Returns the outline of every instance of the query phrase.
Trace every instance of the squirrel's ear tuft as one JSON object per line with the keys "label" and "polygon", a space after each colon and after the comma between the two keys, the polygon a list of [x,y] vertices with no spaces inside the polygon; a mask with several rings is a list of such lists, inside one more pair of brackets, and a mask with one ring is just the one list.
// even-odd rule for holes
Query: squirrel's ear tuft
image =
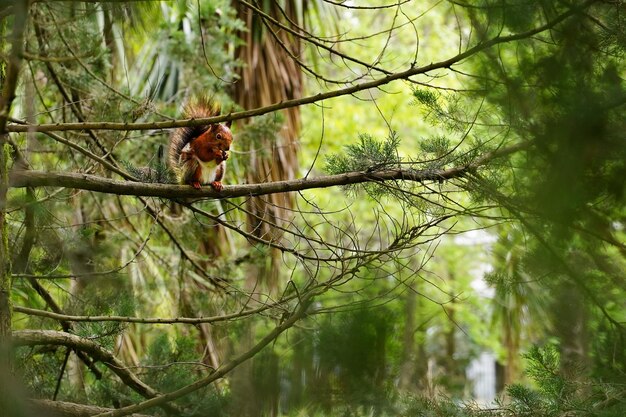
{"label": "squirrel's ear tuft", "polygon": [[229,128],[231,127],[232,123],[232,122],[233,121],[229,120],[225,122],[225,126]]}

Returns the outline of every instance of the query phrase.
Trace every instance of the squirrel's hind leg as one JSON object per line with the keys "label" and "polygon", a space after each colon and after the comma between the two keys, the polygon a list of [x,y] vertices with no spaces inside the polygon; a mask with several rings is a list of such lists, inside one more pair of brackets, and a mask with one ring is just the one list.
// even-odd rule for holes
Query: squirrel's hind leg
{"label": "squirrel's hind leg", "polygon": [[221,182],[225,172],[225,164],[223,161],[217,166],[214,179],[210,184],[217,192],[221,192],[223,190],[223,186]]}
{"label": "squirrel's hind leg", "polygon": [[192,187],[196,189],[201,189],[202,171],[202,167],[198,165],[192,175],[189,182]]}

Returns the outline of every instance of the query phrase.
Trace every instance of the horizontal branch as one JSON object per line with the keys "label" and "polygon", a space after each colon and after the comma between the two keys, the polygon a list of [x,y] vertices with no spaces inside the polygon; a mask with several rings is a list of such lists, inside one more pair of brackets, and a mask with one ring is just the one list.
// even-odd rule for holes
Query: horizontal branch
{"label": "horizontal branch", "polygon": [[101,130],[152,130],[165,129],[189,126],[196,126],[248,118],[265,114],[288,108],[296,107],[362,91],[380,87],[397,80],[407,80],[414,76],[425,74],[439,69],[448,68],[463,61],[472,56],[496,45],[528,38],[551,28],[573,15],[589,7],[598,0],[589,0],[579,6],[571,9],[543,25],[525,32],[504,36],[497,36],[474,46],[461,53],[449,59],[418,67],[411,67],[404,71],[393,73],[378,79],[306,97],[284,101],[260,108],[231,113],[214,117],[168,121],[136,123],[96,122],[61,123],[30,125],[23,125],[11,124],[7,125],[6,130],[12,132],[52,131]]}
{"label": "horizontal branch", "polygon": [[306,179],[289,180],[254,184],[226,185],[221,192],[216,192],[210,185],[198,190],[188,185],[181,185],[124,181],[110,179],[87,174],[73,173],[16,170],[11,173],[10,186],[16,188],[49,186],[92,191],[110,194],[168,198],[172,199],[183,198],[231,198],[245,196],[256,196],[277,193],[300,191],[309,189],[348,185],[369,182],[378,182],[394,180],[411,181],[440,181],[457,177],[463,174],[467,170],[466,166],[444,170],[427,170],[419,171],[398,169],[372,172],[356,172]]}
{"label": "horizontal branch", "polygon": [[[118,359],[110,352],[91,340],[66,332],[47,330],[24,330],[13,332],[11,341],[14,346],[28,346],[49,345],[64,346],[87,353],[96,360],[100,361],[105,365],[120,378],[122,382],[147,399],[158,397],[160,393],[140,380],[135,374],[131,372],[123,362]],[[164,403],[165,410],[179,414],[178,407]]]}
{"label": "horizontal branch", "polygon": [[369,182],[402,181],[423,182],[448,180],[462,176],[467,172],[478,168],[493,159],[505,156],[528,147],[528,144],[522,143],[486,153],[469,164],[445,169],[426,169],[422,170],[406,169],[391,169],[371,172],[365,171],[303,179],[288,180],[254,184],[227,185],[221,192],[216,192],[210,185],[198,190],[188,185],[164,184],[114,180],[87,174],[20,170],[14,170],[10,177],[10,187],[16,188],[49,186],[85,190],[111,194],[166,198],[170,199],[191,198],[211,198],[216,199],[263,195],[299,191],[310,189],[350,185]]}
{"label": "horizontal branch", "polygon": [[194,324],[213,323],[239,319],[260,313],[273,307],[278,307],[281,302],[265,305],[258,308],[243,311],[236,313],[207,317],[187,317],[165,318],[154,317],[150,318],[146,318],[122,316],[79,316],[62,314],[20,306],[13,306],[13,311],[15,312],[62,321],[75,322],[109,322],[132,323],[155,324]]}
{"label": "horizontal branch", "polygon": [[[61,417],[87,417],[106,412],[113,411],[113,409],[96,406],[75,403],[60,401],[56,401],[40,399],[27,400],[27,409],[32,412],[27,415],[37,415]],[[132,414],[131,417],[150,417],[150,416],[142,414]]]}

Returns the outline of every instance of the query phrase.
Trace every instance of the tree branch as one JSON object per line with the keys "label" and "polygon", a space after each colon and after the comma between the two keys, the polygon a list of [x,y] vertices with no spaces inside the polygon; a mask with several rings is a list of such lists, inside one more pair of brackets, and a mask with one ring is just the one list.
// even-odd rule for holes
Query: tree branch
{"label": "tree branch", "polygon": [[157,317],[147,318],[120,316],[79,316],[62,314],[20,306],[13,306],[15,312],[62,321],[81,322],[111,322],[132,323],[155,324],[190,324],[194,325],[204,323],[213,323],[240,319],[266,311],[273,308],[279,308],[294,297],[288,297],[284,299],[271,304],[265,304],[258,308],[245,310],[235,313],[205,317],[179,317],[161,318]]}
{"label": "tree branch", "polygon": [[[161,395],[160,393],[140,380],[136,375],[129,370],[125,364],[118,359],[110,352],[91,340],[68,333],[59,331],[45,330],[21,330],[12,333],[12,345],[19,346],[54,345],[70,347],[87,353],[95,359],[100,361],[104,364],[122,380],[122,382],[144,397],[147,398],[153,398]],[[164,404],[165,411],[181,414],[177,407],[169,404]]]}
{"label": "tree branch", "polygon": [[253,117],[288,108],[296,107],[379,87],[390,83],[396,80],[406,80],[413,76],[424,74],[436,70],[450,67],[463,61],[472,56],[496,45],[525,39],[550,29],[572,16],[591,6],[600,0],[589,0],[578,7],[574,7],[543,25],[527,31],[507,36],[498,36],[474,46],[451,58],[419,67],[412,67],[404,71],[393,73],[381,78],[347,87],[297,99],[288,100],[265,107],[206,118],[154,122],[134,123],[98,122],[61,123],[51,124],[29,125],[24,126],[9,124],[6,129],[10,132],[44,131],[97,130],[136,130],[165,129],[190,126],[198,126]]}
{"label": "tree branch", "polygon": [[299,191],[310,189],[349,185],[370,182],[399,181],[425,182],[432,181],[438,182],[464,176],[468,172],[476,169],[492,160],[527,148],[528,144],[522,143],[486,153],[470,164],[444,169],[426,169],[422,170],[406,169],[392,169],[368,172],[353,172],[307,179],[286,180],[266,183],[231,185],[218,192],[207,186],[199,190],[187,185],[181,185],[124,181],[110,179],[87,174],[15,170],[11,173],[10,186],[16,188],[50,186],[86,190],[111,194],[169,198],[173,199],[188,198],[208,198],[219,199]]}
{"label": "tree branch", "polygon": [[[108,412],[113,410],[108,408],[61,401],[55,401],[40,399],[27,400],[28,405],[27,409],[32,412],[28,415],[39,415],[57,417],[88,417],[100,413]],[[131,417],[149,417],[151,416],[140,414],[132,414]]]}
{"label": "tree branch", "polygon": [[246,184],[225,186],[220,193],[207,186],[199,190],[186,185],[148,183],[114,180],[87,174],[75,173],[33,171],[13,171],[10,180],[10,186],[15,188],[47,186],[86,190],[111,194],[171,198],[231,198],[245,196],[254,196],[297,191],[316,188],[321,188],[370,182],[377,182],[394,180],[413,181],[440,181],[461,176],[468,169],[464,167],[457,167],[446,170],[430,170],[418,171],[398,169],[369,172],[356,172],[306,179],[289,180],[254,184]]}
{"label": "tree branch", "polygon": [[[314,298],[327,292],[336,285],[340,285],[356,275],[363,267],[376,259],[380,259],[384,252],[390,251],[400,243],[400,236],[388,246],[387,250],[373,255],[363,257],[352,267],[342,270],[341,273],[323,282],[316,283],[299,293],[298,297],[299,303],[291,311],[286,313],[280,323],[269,332],[258,342],[247,351],[225,363],[209,375],[179,389],[139,403],[112,411],[99,414],[94,417],[121,417],[153,407],[162,405],[192,393],[224,377],[230,372],[241,364],[258,354],[263,348],[274,341],[284,332],[293,326],[301,319],[317,312],[308,310],[313,302]],[[412,239],[430,227],[442,221],[442,219],[438,219],[429,224],[420,226],[409,232]]]}

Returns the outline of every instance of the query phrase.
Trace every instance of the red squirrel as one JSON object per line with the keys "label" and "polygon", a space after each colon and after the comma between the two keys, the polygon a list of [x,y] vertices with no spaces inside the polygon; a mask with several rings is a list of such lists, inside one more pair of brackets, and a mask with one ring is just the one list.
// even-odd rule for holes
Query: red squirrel
{"label": "red squirrel", "polygon": [[[178,182],[182,184],[189,184],[196,189],[200,189],[202,184],[209,184],[219,193],[223,188],[221,181],[225,173],[226,163],[233,138],[230,128],[231,121],[225,123],[179,128],[173,131],[170,138],[169,157],[170,166],[176,174]],[[183,116],[187,118],[205,118],[220,115],[220,108],[208,99],[200,99],[187,105],[184,110]]]}

